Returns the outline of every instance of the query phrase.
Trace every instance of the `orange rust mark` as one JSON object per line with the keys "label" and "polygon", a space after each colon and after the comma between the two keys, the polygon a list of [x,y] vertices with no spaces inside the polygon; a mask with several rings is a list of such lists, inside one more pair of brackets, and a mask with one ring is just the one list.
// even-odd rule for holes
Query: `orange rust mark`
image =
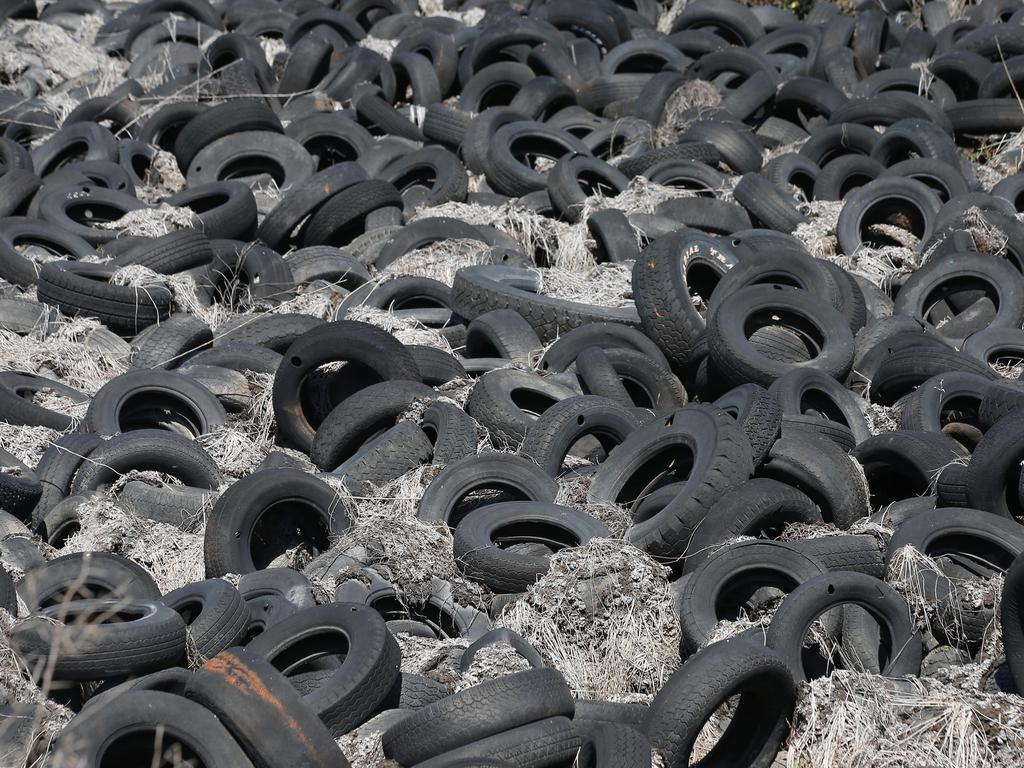
{"label": "orange rust mark", "polygon": [[257,674],[245,665],[243,660],[232,654],[221,653],[203,665],[203,669],[222,678],[230,685],[238,690],[243,696],[261,699],[275,709],[284,721],[287,728],[293,731],[312,754],[316,754],[313,746],[296,721],[288,712],[280,701],[264,684]]}

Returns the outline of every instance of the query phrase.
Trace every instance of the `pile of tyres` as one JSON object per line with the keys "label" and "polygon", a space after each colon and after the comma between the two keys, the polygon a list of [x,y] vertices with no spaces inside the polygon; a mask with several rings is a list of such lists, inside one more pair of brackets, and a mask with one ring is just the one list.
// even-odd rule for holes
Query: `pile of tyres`
{"label": "pile of tyres", "polygon": [[[690,765],[701,728],[727,700],[734,705],[699,765],[769,766],[784,745],[801,682],[831,673],[841,654],[808,653],[806,634],[824,613],[823,631],[853,668],[896,679],[970,662],[1001,628],[1003,691],[1024,690],[1024,389],[992,364],[1024,357],[1024,174],[989,185],[992,138],[1024,129],[1024,8],[1012,0],[984,0],[953,19],[945,1],[812,5],[800,17],[781,7],[698,0],[681,9],[654,0],[444,1],[445,14],[423,15],[409,0],[239,0],[54,1],[37,19],[70,29],[98,14],[97,48],[127,62],[127,79],[100,94],[88,74],[59,86],[78,106],[58,116],[31,77],[0,90],[0,336],[36,335],[55,315],[99,319],[106,350],[127,349],[132,367],[89,393],[42,372],[0,372],[0,421],[60,432],[33,468],[0,445],[0,608],[16,617],[3,631],[25,674],[76,714],[54,740],[34,744],[35,707],[8,700],[0,711],[0,735],[57,765],[348,766],[337,740],[374,721],[385,757],[402,766],[651,766],[653,749],[669,768]],[[626,542],[671,568],[683,663],[647,705],[577,698],[538,648],[501,626],[501,614],[547,572],[554,552],[612,536],[599,505],[627,510]],[[456,567],[485,597],[465,605],[438,579],[424,602],[410,603],[382,569],[331,547],[355,521],[344,499],[366,496],[422,466],[434,467],[416,515],[451,538]],[[132,479],[117,492],[143,519],[180,527],[205,515],[205,579],[163,594],[146,568],[112,552],[60,552],[79,527],[78,504],[132,472],[159,472],[178,481],[162,488]],[[551,266],[549,252],[526,252],[510,232],[423,212],[446,203],[505,206],[585,228],[594,262],[631,265],[632,305],[612,308],[545,295],[537,267]],[[240,379],[271,376],[275,450],[255,471],[229,484],[200,440],[238,417]],[[399,636],[466,639],[463,670],[485,646],[509,643],[531,668],[455,691],[451,682],[401,671]],[[103,225],[158,204],[135,196],[168,152],[186,185],[159,202],[192,211],[196,225],[156,237],[123,236]],[[415,274],[380,275],[408,253],[449,240],[482,242],[480,263],[459,269],[451,285]],[[796,236],[818,201],[839,205],[835,259],[816,258]],[[590,203],[627,191],[636,178],[687,192],[641,214]],[[388,331],[347,315],[366,306],[430,329],[450,347],[404,344]],[[858,255],[896,246],[911,262],[879,286],[856,271]],[[913,578],[935,622],[922,621],[891,575],[910,547],[927,558]],[[273,308],[310,289],[332,293],[331,320]],[[768,627],[712,643],[717,626],[772,604]],[[186,277],[204,306],[222,306],[229,318],[214,329],[176,300]],[[587,510],[555,503],[566,479],[587,483]],[[1003,590],[965,607],[962,588],[1003,578]],[[714,88],[720,104],[678,108],[695,83]],[[303,570],[270,565],[298,546],[315,558]],[[3,3],[11,22],[37,18],[35,2]],[[56,393],[86,414],[79,419],[36,398]],[[253,193],[254,178],[279,188],[273,200]],[[148,268],[144,284],[118,279],[130,267]],[[310,574],[337,587],[315,600]],[[881,411],[895,428],[872,428]],[[464,406],[448,395],[465,384]]]}

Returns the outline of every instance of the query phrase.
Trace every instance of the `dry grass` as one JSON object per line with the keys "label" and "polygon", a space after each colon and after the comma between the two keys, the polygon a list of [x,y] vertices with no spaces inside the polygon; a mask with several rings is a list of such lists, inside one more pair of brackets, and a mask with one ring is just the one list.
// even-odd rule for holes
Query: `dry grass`
{"label": "dry grass", "polygon": [[861,673],[838,671],[827,677],[802,685],[789,741],[782,755],[788,768],[905,768],[909,766],[933,766],[937,768],[966,768],[970,766],[1009,768],[1019,766],[1024,749],[1024,706],[1021,698],[1004,694],[979,695],[954,685],[927,678],[893,680]]}
{"label": "dry grass", "polygon": [[666,570],[640,551],[621,541],[596,539],[583,546],[560,551],[552,557],[550,571],[530,588],[526,596],[509,606],[495,624],[513,629],[536,647],[547,663],[560,671],[577,697],[629,700],[645,700],[658,691],[679,664],[679,629],[672,609]]}
{"label": "dry grass", "polygon": [[198,227],[199,221],[189,208],[172,206],[162,202],[158,206],[130,211],[116,220],[109,222],[100,222],[97,226],[103,229],[118,231],[118,236],[137,236],[151,238],[156,238],[180,229]]}

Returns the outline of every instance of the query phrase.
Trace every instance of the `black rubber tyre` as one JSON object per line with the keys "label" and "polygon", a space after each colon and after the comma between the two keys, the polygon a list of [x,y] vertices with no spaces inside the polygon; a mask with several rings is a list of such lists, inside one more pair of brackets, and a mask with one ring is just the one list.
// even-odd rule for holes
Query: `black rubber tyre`
{"label": "black rubber tyre", "polygon": [[147,239],[111,259],[111,263],[121,267],[133,264],[147,267],[161,274],[172,274],[209,264],[213,259],[214,253],[208,238],[200,232],[190,229],[182,229],[154,239]]}
{"label": "black rubber tyre", "polygon": [[483,313],[472,320],[467,327],[464,356],[470,358],[499,357],[530,365],[543,346],[530,324],[517,313],[512,310],[499,309]]}
{"label": "black rubber tyre", "polygon": [[985,434],[974,450],[967,472],[967,492],[970,507],[1012,519],[1024,520],[1024,513],[1018,491],[1021,470],[1020,463],[1024,456],[1024,442],[1021,438],[1024,427],[1024,411],[1017,410],[997,421]]}
{"label": "black rubber tyre", "polygon": [[863,467],[869,489],[871,509],[885,508],[888,504],[932,492],[939,472],[950,463],[962,461],[969,455],[961,444],[945,434],[933,432],[916,432],[904,429],[899,431],[878,434],[861,443],[853,450],[852,455]]}
{"label": "black rubber tyre", "polygon": [[[208,768],[252,768],[252,763],[214,714],[203,707],[174,694],[152,690],[126,691],[108,701],[105,707],[91,707],[63,730],[52,757],[55,763],[72,765],[81,760],[87,765],[100,765],[106,760],[128,760],[145,765],[159,759],[164,750],[193,754]],[[123,747],[138,738],[139,748]],[[155,743],[162,745],[159,751],[152,749]]]}
{"label": "black rubber tyre", "polygon": [[466,407],[467,412],[489,431],[493,442],[497,445],[518,449],[525,438],[529,426],[549,408],[558,402],[577,395],[573,390],[527,372],[514,369],[501,369],[488,372],[479,378],[471,391]]}
{"label": "black rubber tyre", "polygon": [[776,396],[758,384],[748,383],[735,388],[715,400],[714,404],[734,418],[744,431],[751,445],[754,467],[760,466],[779,434],[781,423],[781,408]]}
{"label": "black rubber tyre", "polygon": [[417,764],[417,768],[511,768],[547,768],[553,765],[566,765],[576,759],[581,747],[581,738],[573,722],[566,717],[552,717],[539,720],[477,740]]}
{"label": "black rubber tyre", "polygon": [[[591,502],[629,505],[633,510],[634,522],[626,535],[629,540],[659,559],[674,560],[683,556],[692,531],[721,494],[749,478],[753,470],[750,444],[736,422],[723,411],[712,406],[688,406],[672,414],[632,432],[623,443],[616,447],[595,474],[589,493]],[[673,476],[673,455],[678,452],[688,454],[690,470],[674,499],[650,518],[639,517],[639,505],[651,491]]]}
{"label": "black rubber tyre", "polygon": [[684,654],[691,654],[707,643],[719,621],[730,618],[749,608],[755,608],[759,589],[769,587],[788,593],[804,582],[824,572],[824,567],[812,557],[800,553],[790,545],[771,541],[746,541],[725,545],[709,555],[707,559],[679,582],[678,612],[680,616],[681,648]]}
{"label": "black rubber tyre", "polygon": [[752,536],[756,538],[776,538],[789,523],[821,523],[821,512],[810,498],[799,490],[767,478],[755,478],[742,483],[723,495],[711,508],[690,540],[683,566],[683,573],[691,572],[706,560],[716,546],[741,536]]}
{"label": "black rubber tyre", "polygon": [[213,489],[221,484],[221,475],[216,465],[204,449],[192,440],[164,430],[135,430],[116,435],[98,445],[78,469],[70,489],[74,494],[95,490],[113,483],[130,470],[156,471],[171,475],[190,487]]}
{"label": "black rubber tyre", "polygon": [[762,476],[774,479],[801,490],[817,504],[825,520],[844,530],[848,529],[855,521],[868,514],[868,490],[858,464],[830,438],[808,431],[794,436],[780,438],[772,447],[759,472]]}
{"label": "black rubber tyre", "polygon": [[638,329],[615,323],[594,322],[578,327],[560,335],[546,350],[538,365],[541,370],[553,373],[561,373],[571,368],[579,354],[589,347],[600,347],[606,349],[620,348],[636,350],[651,358],[664,368],[668,369],[668,362],[657,345]]}
{"label": "black rubber tyre", "polygon": [[552,477],[556,478],[561,474],[563,462],[575,443],[585,436],[591,435],[597,438],[606,453],[624,441],[632,431],[640,427],[641,421],[635,413],[606,398],[594,396],[578,396],[566,399],[552,406],[528,427],[520,452],[534,461]]}
{"label": "black rubber tyre", "polygon": [[[784,661],[773,651],[741,638],[735,638],[712,645],[691,657],[670,678],[656,696],[642,724],[653,748],[661,752],[667,768],[684,768],[690,765],[740,765],[765,768],[772,763],[788,730],[790,717],[796,702],[796,689],[793,678]],[[697,738],[706,722],[722,704],[735,696],[739,697],[736,709],[726,729],[710,752],[700,761],[693,763],[691,757]]]}
{"label": "black rubber tyre", "polygon": [[854,604],[868,611],[884,628],[887,643],[885,663],[881,666],[881,674],[890,678],[919,674],[922,656],[921,639],[911,620],[908,604],[894,589],[884,582],[861,573],[838,571],[832,571],[804,582],[785,598],[773,617],[767,633],[767,645],[781,654],[796,680],[805,681],[807,676],[801,656],[802,644],[810,626],[822,613],[839,605]]}
{"label": "black rubber tyre", "polygon": [[193,160],[203,149],[217,140],[244,131],[269,131],[277,133],[283,133],[281,121],[266,103],[251,99],[231,100],[200,112],[181,128],[174,143],[174,154],[183,173],[187,171]]}
{"label": "black rubber tyre", "polygon": [[577,357],[576,372],[584,393],[604,396],[628,408],[638,407],[648,409],[659,415],[664,415],[686,404],[687,394],[676,376],[664,365],[641,352],[628,349],[603,349],[596,346],[585,350]]}
{"label": "black rubber tyre", "polygon": [[854,445],[869,439],[871,434],[860,400],[832,378],[819,371],[799,369],[785,374],[773,383],[769,390],[777,397],[782,413],[782,429],[784,435],[787,429],[812,429],[832,438],[828,430],[830,426],[847,427],[852,433]]}
{"label": "black rubber tyre", "polygon": [[0,508],[25,521],[37,503],[42,493],[42,486],[35,473],[8,451],[0,447]]}
{"label": "black rubber tyre", "polygon": [[350,524],[348,515],[332,488],[314,476],[299,470],[284,468],[252,473],[232,485],[220,496],[209,515],[204,548],[207,578],[211,578],[230,573],[247,574],[267,567],[277,557],[294,546],[302,545],[317,554],[329,548],[329,537],[342,533]]}
{"label": "black rubber tyre", "polygon": [[433,400],[436,396],[431,388],[418,382],[397,380],[371,385],[354,393],[333,409],[318,427],[310,449],[310,458],[316,466],[325,471],[331,471],[353,456],[367,441],[394,425],[402,414],[418,399]]}
{"label": "black rubber tyre", "polygon": [[306,451],[311,449],[316,425],[311,423],[300,402],[301,386],[310,373],[326,363],[344,361],[348,364],[357,363],[360,373],[351,377],[351,383],[365,386],[377,381],[397,379],[419,381],[420,377],[415,362],[404,347],[390,334],[366,323],[342,320],[321,325],[300,336],[288,347],[274,380],[273,399],[275,416],[280,436],[289,442]]}
{"label": "black rubber tyre", "polygon": [[277,670],[257,654],[241,647],[222,652],[206,663],[194,674],[186,687],[185,696],[214,713],[257,766],[269,768],[277,759],[296,766],[337,765],[347,768],[347,762],[327,728],[308,707],[304,706],[300,695]]}
{"label": "black rubber tyre", "polygon": [[724,273],[739,260],[717,241],[698,235],[681,233],[660,238],[643,250],[633,269],[633,288],[636,305],[644,330],[664,351],[674,369],[683,370],[693,362],[703,337],[705,320],[693,306],[690,282],[699,279],[692,287],[693,292],[708,300],[714,287]]}
{"label": "black rubber tyre", "polygon": [[179,313],[172,316],[158,325],[151,326],[135,337],[132,342],[133,354],[132,367],[140,369],[166,369],[177,368],[190,357],[210,345],[213,337],[212,331],[204,322],[190,315]]}
{"label": "black rubber tyre", "polygon": [[559,485],[533,462],[521,457],[509,454],[485,453],[470,456],[444,468],[427,487],[420,501],[417,514],[418,519],[430,522],[444,522],[454,529],[465,513],[457,515],[457,507],[470,493],[485,489],[493,489],[512,494],[514,498],[543,502],[553,502]]}
{"label": "black rubber tyre", "polygon": [[540,669],[512,674],[474,686],[420,709],[385,732],[383,740],[385,755],[405,765],[413,765],[496,734],[545,719],[573,714],[574,705],[570,692],[560,673],[550,669]]}
{"label": "black rubber tyre", "polygon": [[827,535],[810,538],[806,538],[790,541],[787,545],[818,561],[830,571],[856,571],[882,580],[885,575],[885,565],[879,539],[870,535]]}
{"label": "black rubber tyre", "polygon": [[347,733],[370,718],[385,699],[399,677],[400,649],[383,619],[373,608],[349,603],[334,603],[302,611],[273,625],[248,644],[247,650],[265,659],[287,677],[299,673],[315,659],[344,657],[338,665],[327,668],[331,674],[322,684],[302,697],[305,706],[317,714],[335,738]]}
{"label": "black rubber tyre", "polygon": [[552,552],[567,547],[580,546],[595,538],[607,538],[610,534],[602,523],[586,513],[553,504],[526,501],[492,504],[469,513],[459,523],[454,532],[454,555],[459,566],[469,579],[483,583],[498,593],[516,593],[525,591],[550,567],[549,555],[512,551],[507,548],[518,544],[539,543]]}
{"label": "black rubber tyre", "polygon": [[174,611],[160,603],[138,600],[107,599],[103,600],[77,600],[44,608],[34,617],[18,625],[10,635],[11,647],[29,668],[40,670],[45,665],[58,680],[86,680],[113,679],[156,671],[182,663],[185,658],[186,629],[184,620]]}
{"label": "black rubber tyre", "polygon": [[366,180],[367,176],[363,168],[355,163],[339,163],[319,172],[289,190],[282,199],[264,218],[259,227],[258,237],[270,247],[279,251],[286,248],[293,232],[302,221],[319,209],[331,196],[352,185]]}
{"label": "black rubber tyre", "polygon": [[37,294],[40,301],[56,307],[67,316],[95,316],[113,331],[133,335],[150,325],[168,319],[173,295],[163,283],[155,282],[141,286],[116,285],[109,282],[116,270],[105,265],[64,261],[50,261],[40,268]]}
{"label": "black rubber tyre", "polygon": [[[843,316],[829,304],[807,292],[779,285],[754,285],[740,290],[725,299],[711,314],[708,325],[708,347],[715,366],[734,385],[752,382],[767,386],[796,366],[813,368],[840,380],[845,377],[853,361],[854,343],[850,328]],[[783,327],[798,332],[810,355],[807,363],[790,363],[774,360],[759,351],[750,343],[748,329],[769,326]]]}
{"label": "black rubber tyre", "polygon": [[375,488],[379,488],[409,472],[423,465],[431,463],[432,445],[429,438],[417,424],[404,419],[367,442],[350,457],[334,469],[332,473],[343,480],[353,495],[365,497],[371,494]]}
{"label": "black rubber tyre", "polygon": [[192,438],[212,432],[228,421],[223,407],[209,390],[188,376],[171,371],[136,370],[116,377],[100,388],[90,403],[85,419],[87,429],[101,435],[111,435],[143,429],[162,429]]}
{"label": "black rubber tyre", "polygon": [[241,643],[249,632],[250,620],[249,608],[236,588],[223,579],[211,579],[190,584],[168,593],[161,598],[162,603],[178,613],[185,620],[195,651],[204,659],[210,659],[221,651]]}
{"label": "black rubber tyre", "polygon": [[538,293],[542,281],[537,273],[525,269],[487,265],[461,268],[456,274],[452,287],[452,305],[461,317],[471,320],[485,312],[496,309],[512,309],[526,319],[544,342],[552,341],[565,332],[590,323],[609,322],[623,324],[636,328],[641,324],[633,307],[614,308],[602,307],[545,296]]}
{"label": "black rubber tyre", "polygon": [[1000,606],[1000,616],[1006,660],[1018,690],[1024,690],[1024,555],[1016,557],[1012,566],[1006,571]]}

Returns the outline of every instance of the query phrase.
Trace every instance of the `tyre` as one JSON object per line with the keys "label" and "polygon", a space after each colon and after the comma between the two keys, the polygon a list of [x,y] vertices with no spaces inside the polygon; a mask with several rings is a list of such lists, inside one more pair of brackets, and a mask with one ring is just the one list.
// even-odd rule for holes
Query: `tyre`
{"label": "tyre", "polygon": [[[657,558],[671,561],[683,556],[692,531],[721,494],[749,478],[753,470],[750,444],[736,422],[724,412],[711,406],[689,406],[634,431],[625,441],[614,449],[595,474],[589,493],[590,502],[628,505],[635,519],[626,536],[633,543]],[[650,491],[675,479],[675,457],[685,457],[690,469],[674,499],[660,511],[648,518],[639,517],[639,505]]]}
{"label": "tyre", "polygon": [[760,475],[791,485],[808,495],[818,506],[825,521],[833,523],[845,531],[856,521],[868,514],[868,490],[859,466],[845,451],[829,438],[808,431],[797,435],[780,439],[773,445],[759,471]]}
{"label": "tyre", "polygon": [[384,735],[384,751],[388,757],[408,766],[493,735],[548,718],[572,714],[574,707],[572,698],[561,674],[554,670],[541,669],[512,674],[469,688],[419,710],[409,717],[391,727]]}
{"label": "tyre", "polygon": [[319,367],[330,362],[356,363],[359,373],[354,374],[344,371],[337,375],[345,378],[354,391],[376,381],[397,379],[419,381],[420,376],[412,357],[394,337],[384,331],[364,323],[343,320],[321,325],[298,337],[287,349],[274,381],[273,395],[274,411],[280,436],[307,452],[311,448],[317,424],[311,423],[300,401],[301,387],[306,378]]}
{"label": "tyre", "polygon": [[881,675],[889,677],[919,674],[922,656],[921,640],[910,619],[910,610],[901,596],[886,583],[861,573],[834,571],[811,579],[803,583],[786,597],[773,617],[769,627],[766,642],[769,648],[775,649],[785,661],[795,679],[803,681],[808,678],[801,655],[803,640],[814,620],[824,612],[838,605],[856,605],[868,611],[882,627],[887,643],[882,652],[886,657],[881,667]]}
{"label": "tyre", "polygon": [[553,553],[563,548],[583,545],[594,538],[607,538],[610,534],[604,525],[589,515],[569,508],[535,502],[508,502],[486,506],[470,513],[459,522],[454,534],[454,557],[468,578],[485,584],[496,592],[509,593],[523,592],[549,569],[549,556],[509,551],[508,547],[518,544],[539,543]]}
{"label": "tyre", "polygon": [[317,714],[335,738],[350,731],[370,718],[399,678],[400,651],[397,643],[386,627],[383,619],[374,609],[349,603],[335,603],[302,611],[271,626],[247,645],[246,650],[270,663],[286,677],[292,677],[314,660],[324,658],[335,662],[326,669],[330,674],[320,685],[303,696],[304,705]]}
{"label": "tyre", "polygon": [[764,767],[770,765],[788,731],[788,722],[796,701],[796,690],[792,674],[778,654],[739,637],[711,645],[689,659],[669,679],[655,698],[642,725],[654,749],[660,750],[669,768],[681,768],[689,765],[697,737],[708,720],[723,703],[738,695],[737,709],[729,725],[706,757],[736,760],[738,764]]}
{"label": "tyre", "polygon": [[45,664],[59,680],[98,680],[143,674],[183,663],[185,658],[186,626],[181,617],[167,606],[153,602],[116,599],[112,600],[77,600],[44,608],[34,617],[19,625],[11,634],[11,647],[29,668]]}
{"label": "tyre", "polygon": [[196,652],[204,659],[210,659],[221,651],[240,644],[248,634],[250,623],[249,609],[236,588],[222,579],[212,579],[190,584],[168,593],[161,598],[162,603],[178,613],[185,621]]}
{"label": "tyre", "polygon": [[[741,289],[724,300],[709,317],[708,345],[714,365],[734,385],[751,382],[767,386],[796,366],[810,367],[842,380],[852,365],[854,350],[853,337],[847,322],[832,306],[807,292],[778,285],[758,285]],[[796,364],[773,360],[753,347],[748,336],[750,326],[765,327],[771,326],[788,328],[799,335],[810,356],[808,362]]]}
{"label": "tyre", "polygon": [[344,764],[345,760],[329,731],[310,709],[304,706],[300,695],[274,667],[254,653],[242,648],[234,648],[220,653],[198,669],[186,687],[185,696],[215,714],[251,759],[263,764],[266,755],[272,754],[291,765]]}
{"label": "tyre", "polygon": [[560,385],[552,383],[534,374],[512,369],[490,371],[478,379],[471,392],[466,407],[467,412],[489,431],[494,445],[517,449],[522,443],[531,424],[552,406],[576,395],[574,391]]}
{"label": "tyre", "polygon": [[116,377],[99,389],[90,404],[84,421],[89,430],[101,435],[111,435],[139,430],[162,429],[193,438],[212,432],[228,421],[223,407],[209,390],[188,376],[170,371],[137,370]]}
{"label": "tyre", "polygon": [[553,502],[558,487],[556,482],[533,462],[521,457],[508,454],[487,453],[468,457],[444,468],[427,487],[420,501],[417,516],[421,520],[446,523],[453,529],[467,512],[459,509],[461,503],[473,492],[488,489],[512,494],[514,498],[540,502]]}
{"label": "tyre", "polygon": [[233,484],[220,496],[209,515],[204,548],[207,578],[212,578],[229,573],[247,574],[267,567],[288,549],[299,546],[315,555],[328,549],[330,536],[342,533],[350,524],[348,516],[334,491],[321,480],[300,470],[274,469],[251,474]]}
{"label": "tyre", "polygon": [[738,537],[776,538],[788,524],[821,522],[821,512],[807,495],[796,489],[766,478],[756,478],[744,482],[722,496],[711,508],[690,540],[683,566],[683,573],[691,572],[707,559],[716,547]]}
{"label": "tyre", "polygon": [[[194,754],[209,768],[248,768],[253,764],[215,715],[202,706],[174,694],[148,690],[127,692],[109,700],[107,706],[92,708],[78,717],[62,731],[53,756],[54,763],[74,765],[77,760],[98,766],[109,759],[137,761],[141,764],[151,764],[165,750]],[[153,748],[154,743],[161,743],[159,752]]]}
{"label": "tyre", "polygon": [[554,479],[561,475],[563,463],[575,444],[586,436],[595,436],[606,454],[642,424],[635,413],[606,398],[594,396],[578,396],[566,399],[552,406],[528,427],[520,452],[534,461]]}

